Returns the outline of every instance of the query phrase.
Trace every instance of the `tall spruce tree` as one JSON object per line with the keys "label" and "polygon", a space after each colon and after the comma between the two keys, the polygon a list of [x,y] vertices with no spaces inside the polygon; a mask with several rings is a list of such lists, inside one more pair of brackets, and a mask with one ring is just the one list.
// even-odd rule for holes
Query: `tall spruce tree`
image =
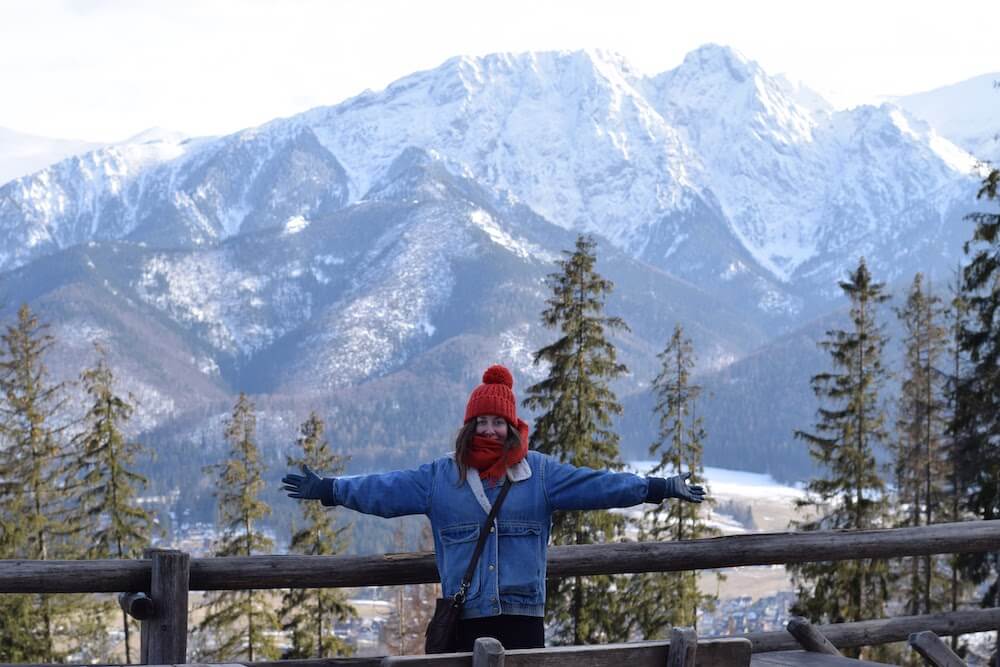
{"label": "tall spruce tree", "polygon": [[[658,436],[649,448],[649,454],[659,459],[649,475],[669,475],[687,471],[692,472],[691,483],[703,484],[702,452],[705,435],[701,419],[695,410],[702,388],[692,382],[691,376],[696,360],[691,341],[685,336],[681,325],[677,324],[664,350],[659,353],[660,368],[652,387],[656,400],[654,412],[659,418]],[[696,626],[698,607],[712,607],[718,596],[702,594],[698,587],[697,572],[689,571],[636,575],[630,580],[629,599],[633,601],[634,615],[630,620],[633,628],[646,639],[663,638],[673,626]],[[699,505],[685,502],[669,502],[646,511],[639,530],[639,541],[656,541],[696,539],[718,535],[719,531],[708,525],[699,515]]]}
{"label": "tall spruce tree", "polygon": [[[357,613],[339,589],[292,589],[284,594],[282,607],[283,629],[291,635],[292,647],[283,657],[288,658],[324,658],[336,655],[349,655],[353,652],[350,646],[332,632],[334,623],[356,617]],[[348,545],[347,534],[348,527],[336,527],[331,513],[317,502],[298,503],[305,523],[291,537],[290,552],[306,555],[333,555],[343,552]],[[336,475],[344,471],[344,458],[332,453],[324,436],[325,422],[313,411],[300,428],[300,435],[297,442],[300,450],[297,455],[286,458],[288,466],[296,468],[304,464],[313,469]]]}
{"label": "tall spruce tree", "polygon": [[[878,306],[888,299],[881,283],[874,282],[862,258],[858,266],[840,286],[850,302],[851,330],[829,330],[820,345],[830,353],[833,370],[815,375],[811,381],[813,391],[821,401],[814,433],[796,430],[795,436],[808,443],[812,457],[825,469],[825,476],[812,479],[807,486],[807,496],[798,505],[813,507],[818,516],[797,524],[800,530],[837,529],[868,529],[885,526],[885,484],[878,473],[874,451],[888,442],[879,392],[887,375],[881,358],[886,339],[878,319]],[[789,566],[797,589],[796,612],[816,621],[835,622],[855,621],[882,617],[889,592],[887,564],[883,561],[861,559],[835,562],[817,562]]]}
{"label": "tall spruce tree", "polygon": [[[0,452],[0,523],[5,531],[0,543],[4,549],[4,557],[43,560],[65,556],[63,549],[69,529],[65,521],[67,506],[62,487],[65,477],[62,437],[65,427],[56,424],[65,401],[63,384],[50,382],[44,361],[54,342],[45,325],[25,303],[19,308],[16,321],[3,333],[0,363],[0,434],[4,445]],[[29,602],[17,596],[3,600],[4,623],[0,624],[0,647],[30,662],[55,662],[60,657],[55,644],[56,618],[60,611],[50,595],[39,595]]]}
{"label": "tall spruce tree", "polygon": [[[962,431],[971,425],[958,420],[966,410],[959,406],[969,398],[964,393],[967,385],[964,381],[969,374],[968,356],[961,350],[962,332],[967,327],[968,305],[963,289],[962,269],[960,265],[950,286],[950,303],[946,311],[949,335],[948,355],[950,368],[946,384],[948,420],[946,432],[947,470],[948,478],[946,510],[947,521],[956,522],[970,518],[963,499],[965,474],[964,473],[963,448],[967,435]],[[951,554],[948,558],[949,579],[947,610],[954,611],[960,610],[974,587],[974,583],[962,570],[967,570],[966,559],[979,557],[972,554]],[[953,635],[950,640],[953,650],[959,651],[959,636]]]}
{"label": "tall spruce tree", "polygon": [[[968,369],[956,386],[952,431],[956,441],[956,462],[963,474],[960,481],[966,510],[979,518],[990,520],[1000,518],[1000,327],[996,325],[1000,313],[1000,213],[977,212],[966,217],[976,225],[971,239],[965,246],[965,252],[972,257],[963,272],[963,293],[967,310],[967,318],[960,335],[960,348],[967,357]],[[993,551],[981,554],[964,556],[961,561],[965,574],[976,583],[987,582],[981,602],[985,606],[997,606],[1000,602],[1000,552]],[[996,203],[1000,170],[993,169],[985,178],[977,197]]]}
{"label": "tall spruce tree", "polygon": [[[127,399],[115,393],[113,373],[107,362],[106,353],[99,346],[97,365],[81,373],[81,381],[91,402],[84,418],[83,429],[76,438],[78,494],[79,504],[76,512],[81,519],[81,525],[89,526],[85,557],[93,559],[117,559],[140,558],[144,547],[148,546],[154,530],[153,517],[137,503],[136,496],[147,484],[146,478],[133,470],[136,458],[145,452],[141,445],[127,438],[124,432],[134,409]],[[130,638],[132,625],[126,613],[122,612],[125,662],[131,664]]]}
{"label": "tall spruce tree", "polygon": [[[208,468],[218,474],[216,495],[222,535],[214,551],[215,556],[247,556],[272,552],[273,541],[260,530],[259,522],[270,513],[270,509],[259,497],[264,485],[263,470],[256,441],[256,408],[245,394],[241,393],[226,424],[225,437],[230,445],[229,459]],[[243,591],[223,591],[209,595],[204,618],[198,628],[207,641],[203,657],[217,663],[243,657],[250,661],[257,659],[275,660],[280,655],[272,636],[281,628],[276,612],[267,596],[261,591],[247,590]]]}
{"label": "tall spruce tree", "polygon": [[[921,526],[939,522],[947,513],[948,460],[945,433],[947,426],[946,384],[947,374],[940,368],[945,359],[948,332],[943,325],[941,300],[924,283],[923,274],[917,273],[910,288],[905,305],[896,311],[905,331],[902,383],[898,404],[896,438],[894,445],[897,501],[896,526]],[[939,565],[940,557],[928,556],[909,558],[902,577],[901,601],[908,615],[930,614],[943,608],[947,583]]]}
{"label": "tall spruce tree", "polygon": [[[613,416],[621,413],[621,407],[608,383],[628,371],[617,359],[615,348],[608,338],[609,333],[629,330],[621,319],[604,315],[604,302],[614,285],[596,272],[595,240],[587,236],[579,236],[572,252],[564,250],[565,259],[558,261],[559,271],[547,276],[552,293],[541,316],[545,327],[559,331],[558,340],[534,353],[534,364],[548,364],[548,377],[528,388],[524,406],[539,411],[531,438],[532,447],[572,465],[603,469],[621,469],[617,434],[611,429]],[[626,577],[596,576],[550,581],[546,612],[554,624],[556,642],[579,644],[625,640],[624,604],[620,593],[628,583]],[[605,511],[556,513],[551,534],[552,544],[562,545],[595,543],[617,539],[623,532],[624,518]]]}

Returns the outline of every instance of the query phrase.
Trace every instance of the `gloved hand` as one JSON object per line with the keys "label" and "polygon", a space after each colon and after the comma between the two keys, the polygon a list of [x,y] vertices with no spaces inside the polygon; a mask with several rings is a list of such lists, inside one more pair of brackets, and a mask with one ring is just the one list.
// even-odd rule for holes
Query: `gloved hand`
{"label": "gloved hand", "polygon": [[289,497],[297,499],[303,499],[318,500],[323,497],[323,480],[306,465],[304,463],[301,467],[302,475],[290,473],[283,477],[281,481],[283,485],[282,489],[288,492]]}
{"label": "gloved hand", "polygon": [[676,498],[695,503],[700,503],[704,500],[705,494],[704,488],[700,485],[688,485],[685,481],[691,477],[692,472],[688,472],[681,475],[666,478],[665,498]]}

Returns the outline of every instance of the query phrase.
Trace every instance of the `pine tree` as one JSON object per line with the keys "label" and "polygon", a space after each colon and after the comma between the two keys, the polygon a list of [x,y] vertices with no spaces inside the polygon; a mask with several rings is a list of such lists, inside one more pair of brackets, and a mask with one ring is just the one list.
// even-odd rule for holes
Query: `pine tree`
{"label": "pine tree", "polygon": [[[289,658],[326,657],[352,654],[351,647],[332,633],[334,623],[357,616],[356,611],[349,605],[343,592],[337,589],[313,589],[290,589],[283,597],[282,611],[283,629],[291,634],[292,648],[282,657]],[[318,502],[298,503],[304,518],[304,526],[293,533],[290,546],[290,552],[306,555],[333,555],[343,552],[347,546],[347,527],[335,528],[332,514]],[[296,468],[304,464],[314,469],[336,476],[344,471],[344,459],[332,453],[324,436],[324,423],[314,411],[301,426],[298,441],[300,455],[286,458],[288,466]]]}
{"label": "pine tree", "polygon": [[[66,507],[61,486],[64,478],[61,436],[66,427],[55,424],[64,403],[63,384],[49,382],[44,359],[55,341],[26,303],[19,308],[16,322],[8,327],[2,338],[2,359],[0,363],[0,390],[4,399],[0,407],[0,432],[4,446],[0,452],[0,522],[4,529],[4,557],[43,560],[63,556],[61,542],[69,530],[64,520]],[[17,599],[5,600],[4,607],[11,605],[9,620],[0,626],[0,644],[14,656],[21,656],[31,662],[55,662],[58,658],[54,638],[57,607],[49,595],[38,595],[28,604]]]}
{"label": "pine tree", "polygon": [[[941,323],[942,312],[941,301],[923,282],[923,275],[918,272],[910,288],[904,308],[896,310],[905,330],[904,349],[904,366],[898,410],[895,462],[898,513],[896,522],[897,526],[920,526],[939,522],[947,513],[945,493],[948,482],[948,466],[945,433],[947,422],[944,384],[947,376],[940,368],[946,351],[947,331]],[[941,575],[937,556],[928,556],[908,558],[908,572],[904,577],[902,602],[908,615],[929,614],[942,609],[946,584]]]}
{"label": "pine tree", "polygon": [[[972,257],[963,272],[963,293],[968,316],[960,336],[960,346],[968,361],[968,371],[956,386],[952,430],[956,443],[956,461],[963,474],[960,482],[964,500],[964,509],[979,518],[990,520],[1000,518],[1000,327],[996,326],[1000,309],[1000,214],[979,212],[966,217],[976,224],[971,240],[965,244],[965,252]],[[998,606],[1000,598],[1000,552],[963,556],[961,562],[966,575],[977,584],[991,579],[980,602],[985,606]],[[992,170],[984,180],[977,197],[996,202],[1000,170]]]}
{"label": "pine tree", "polygon": [[[262,467],[256,441],[256,415],[254,406],[245,394],[241,393],[225,428],[225,437],[231,447],[228,459],[223,463],[209,466],[210,470],[218,473],[217,498],[220,524],[222,535],[214,551],[214,556],[248,556],[270,552],[274,542],[260,530],[258,522],[271,513],[270,509],[259,497],[263,488]],[[221,662],[245,656],[247,660],[264,659],[273,660],[279,657],[272,633],[280,628],[279,620],[267,597],[261,591],[247,590],[243,591],[223,591],[208,595],[207,612],[198,629],[213,646],[202,657],[214,662]]]}
{"label": "pine tree", "polygon": [[[946,384],[948,422],[946,431],[947,473],[948,477],[947,494],[948,498],[945,508],[947,521],[954,522],[965,520],[969,517],[963,503],[963,482],[964,476],[963,445],[967,437],[962,429],[970,425],[961,423],[959,417],[968,411],[959,406],[969,398],[964,394],[967,384],[964,380],[969,374],[967,355],[961,350],[962,332],[968,325],[968,304],[963,289],[962,271],[960,266],[956,272],[954,281],[950,286],[950,306],[947,310],[949,337],[948,351],[950,368]],[[963,565],[967,558],[979,558],[973,554],[952,554],[948,557],[949,577],[947,610],[956,612],[974,587],[973,582],[963,574]],[[951,639],[951,647],[957,651],[959,647],[959,636],[953,635]]]}
{"label": "pine tree", "polygon": [[[621,318],[604,316],[604,301],[614,285],[595,271],[595,240],[586,236],[578,237],[574,252],[564,251],[565,259],[558,261],[559,271],[548,276],[548,286],[553,290],[541,318],[546,327],[560,331],[559,339],[534,353],[534,364],[548,364],[548,377],[528,388],[524,406],[539,411],[531,438],[531,447],[572,465],[603,469],[621,469],[617,434],[611,429],[613,416],[621,413],[621,407],[608,383],[628,371],[617,361],[615,348],[607,337],[608,333],[629,330]],[[598,643],[626,639],[621,595],[614,592],[624,590],[626,577],[594,576],[548,582],[547,615],[554,621],[557,642]],[[551,535],[553,545],[588,544],[617,539],[623,531],[624,519],[606,511],[556,513]]]}
{"label": "pine tree", "polygon": [[[879,391],[887,374],[882,365],[882,354],[886,339],[877,318],[877,307],[888,299],[881,283],[874,283],[863,259],[858,266],[840,286],[850,301],[851,330],[830,330],[820,345],[830,352],[834,371],[817,374],[811,381],[813,391],[823,404],[819,409],[815,433],[797,431],[796,436],[809,444],[811,456],[826,470],[826,476],[812,479],[807,486],[807,496],[798,505],[814,507],[819,516],[797,524],[800,530],[837,529],[869,529],[883,526],[885,517],[885,486],[878,473],[875,457],[875,449],[886,444],[885,416],[880,404]],[[860,559],[835,562],[818,562],[789,566],[797,587],[796,612],[816,622],[842,622],[883,617],[888,592],[888,568],[884,561]]]}
{"label": "pine tree", "polygon": [[[658,438],[650,445],[649,454],[660,458],[649,474],[669,475],[687,471],[692,472],[691,483],[703,484],[702,452],[705,435],[701,419],[695,411],[701,388],[691,382],[691,373],[696,361],[691,341],[685,337],[682,327],[678,324],[664,350],[657,356],[662,364],[652,386],[656,397],[655,414],[659,416]],[[696,571],[675,572],[637,575],[631,579],[629,599],[633,601],[634,615],[631,625],[646,639],[663,638],[673,626],[696,626],[698,607],[712,607],[718,597],[700,593]],[[698,505],[684,502],[669,502],[646,511],[639,532],[639,541],[656,541],[696,539],[718,535],[719,531],[709,526],[700,518]]]}
{"label": "pine tree", "polygon": [[[126,558],[141,558],[144,547],[149,545],[154,526],[153,517],[136,503],[137,492],[147,485],[147,479],[133,470],[135,459],[145,451],[139,444],[128,439],[123,432],[133,412],[132,404],[114,392],[114,375],[107,362],[106,353],[98,346],[99,359],[96,365],[82,373],[81,380],[91,402],[84,419],[84,429],[76,438],[78,454],[77,469],[80,525],[89,526],[85,557],[92,559]],[[131,663],[129,640],[131,625],[127,614],[121,611],[125,642],[125,661]]]}

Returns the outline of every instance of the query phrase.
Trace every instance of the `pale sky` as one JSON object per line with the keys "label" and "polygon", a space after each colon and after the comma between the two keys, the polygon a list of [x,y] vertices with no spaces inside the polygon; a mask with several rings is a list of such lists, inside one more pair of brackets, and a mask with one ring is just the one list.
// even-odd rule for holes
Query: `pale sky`
{"label": "pale sky", "polygon": [[834,2],[759,0],[600,0],[412,0],[0,0],[0,127],[42,136],[116,142],[155,125],[193,135],[224,134],[321,105],[335,104],[368,88],[377,90],[412,71],[433,68],[451,56],[538,50],[601,48],[619,52],[640,71],[651,75],[678,66],[687,52],[707,42],[731,46],[772,74],[783,73],[812,87],[840,107],[870,101],[880,96],[919,92],[1000,70],[1000,51],[996,47],[995,7],[989,1],[841,0]]}

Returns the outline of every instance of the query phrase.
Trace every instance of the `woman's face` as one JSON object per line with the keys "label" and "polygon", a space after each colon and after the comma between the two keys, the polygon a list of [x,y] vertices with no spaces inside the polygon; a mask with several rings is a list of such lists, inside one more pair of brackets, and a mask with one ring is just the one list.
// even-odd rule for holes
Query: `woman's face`
{"label": "woman's face", "polygon": [[507,439],[508,426],[506,420],[502,417],[495,415],[481,415],[476,418],[476,435],[492,439],[503,443]]}

